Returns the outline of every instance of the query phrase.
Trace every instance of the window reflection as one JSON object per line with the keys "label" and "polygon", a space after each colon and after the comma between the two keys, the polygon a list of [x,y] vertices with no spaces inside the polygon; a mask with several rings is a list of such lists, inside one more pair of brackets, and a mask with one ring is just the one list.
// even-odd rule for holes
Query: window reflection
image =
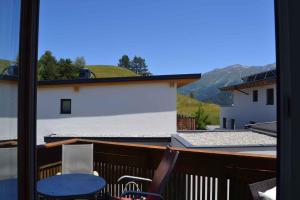
{"label": "window reflection", "polygon": [[0,199],[12,200],[17,199],[17,125],[18,99],[18,55],[19,43],[20,9],[20,0],[0,0],[0,75]]}

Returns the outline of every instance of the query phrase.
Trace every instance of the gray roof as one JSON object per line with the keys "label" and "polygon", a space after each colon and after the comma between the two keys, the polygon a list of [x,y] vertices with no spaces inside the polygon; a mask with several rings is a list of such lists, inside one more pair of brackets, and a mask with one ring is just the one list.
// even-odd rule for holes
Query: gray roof
{"label": "gray roof", "polygon": [[192,146],[197,147],[253,147],[260,146],[258,147],[265,146],[276,146],[278,140],[274,137],[250,131],[206,131],[208,132],[192,133],[178,133],[178,136],[183,139]]}
{"label": "gray roof", "polygon": [[269,122],[261,123],[249,124],[248,127],[254,132],[255,132],[268,135],[276,137],[277,135],[277,123],[276,121],[274,122]]}

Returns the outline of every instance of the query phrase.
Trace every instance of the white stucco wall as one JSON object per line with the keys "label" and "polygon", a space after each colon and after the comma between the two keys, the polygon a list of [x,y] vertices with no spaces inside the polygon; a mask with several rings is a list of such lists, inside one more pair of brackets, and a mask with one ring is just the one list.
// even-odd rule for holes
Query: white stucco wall
{"label": "white stucco wall", "polygon": [[[232,107],[221,107],[220,118],[221,129],[223,126],[223,118],[227,118],[227,129],[230,129],[230,120],[235,118],[235,129],[243,129],[245,124],[249,124],[250,121],[259,122],[267,122],[276,121],[276,104],[277,106],[276,97],[276,84],[271,85],[260,87],[255,87],[247,89],[241,90],[249,94],[249,96],[241,92],[237,91],[233,91],[233,99],[234,103]],[[274,105],[267,105],[266,103],[267,99],[266,94],[266,90],[273,87],[274,91]],[[252,102],[252,96],[253,90],[258,90],[258,102]]]}
{"label": "white stucco wall", "polygon": [[[126,137],[166,137],[176,132],[176,86],[170,87],[169,83],[157,83],[153,84],[133,84],[114,86],[84,86],[77,92],[71,87],[39,88],[38,93],[37,111],[38,115],[37,129],[38,135],[37,142],[43,143],[43,137],[50,134],[54,134],[66,136],[106,136],[111,137],[115,136]],[[60,114],[60,99],[72,99],[72,114]]]}
{"label": "white stucco wall", "polygon": [[[150,83],[144,84],[139,83],[135,84],[106,86],[80,86],[79,91],[75,91],[73,87],[38,87],[37,100],[37,141],[40,145],[44,140],[44,136],[51,134],[56,134],[62,136],[79,136],[136,137],[165,137],[170,135],[176,133],[176,85],[171,85],[168,83]],[[0,140],[5,139],[14,139],[17,135],[17,84],[3,81],[0,81]],[[72,99],[72,114],[60,114],[60,99]]]}
{"label": "white stucco wall", "polygon": [[17,103],[18,91],[17,84],[13,82],[5,81],[0,81],[0,140],[5,140],[16,139],[17,137],[17,108],[18,104]]}

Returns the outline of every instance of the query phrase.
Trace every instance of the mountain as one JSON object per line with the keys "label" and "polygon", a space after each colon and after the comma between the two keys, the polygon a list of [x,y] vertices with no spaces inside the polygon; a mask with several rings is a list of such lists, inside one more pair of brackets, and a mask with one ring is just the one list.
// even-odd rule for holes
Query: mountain
{"label": "mountain", "polygon": [[214,103],[220,105],[228,105],[232,104],[232,94],[228,92],[220,92],[219,88],[230,85],[241,83],[241,78],[249,75],[273,69],[276,67],[275,64],[270,64],[262,66],[247,66],[237,64],[229,66],[222,68],[218,68],[206,73],[202,74],[202,78],[198,81],[183,87],[179,88],[178,92],[184,95],[188,95],[192,94],[195,98],[204,102],[209,102]]}

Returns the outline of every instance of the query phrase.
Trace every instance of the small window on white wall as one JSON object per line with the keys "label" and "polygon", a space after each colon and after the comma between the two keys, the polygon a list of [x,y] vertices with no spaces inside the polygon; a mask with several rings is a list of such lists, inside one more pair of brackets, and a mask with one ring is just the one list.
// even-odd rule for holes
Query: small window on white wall
{"label": "small window on white wall", "polygon": [[258,90],[253,90],[253,102],[257,102],[258,100]]}
{"label": "small window on white wall", "polygon": [[71,114],[71,99],[61,99],[61,114]]}
{"label": "small window on white wall", "polygon": [[225,118],[223,118],[223,128],[226,129],[227,127],[227,119]]}
{"label": "small window on white wall", "polygon": [[235,127],[235,119],[231,119],[231,129],[233,129],[234,131]]}
{"label": "small window on white wall", "polygon": [[267,100],[266,104],[269,105],[274,105],[274,89],[272,88],[268,89],[267,90]]}

